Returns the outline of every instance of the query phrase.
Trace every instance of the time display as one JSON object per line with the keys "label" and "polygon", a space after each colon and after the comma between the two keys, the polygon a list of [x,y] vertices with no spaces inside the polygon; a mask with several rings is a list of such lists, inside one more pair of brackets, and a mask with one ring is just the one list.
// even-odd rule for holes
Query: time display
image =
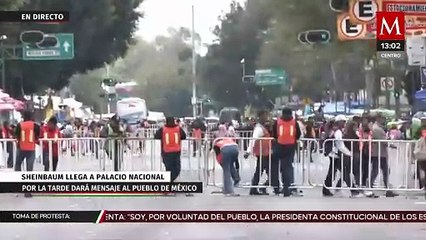
{"label": "time display", "polygon": [[381,52],[382,51],[405,51],[405,41],[403,40],[377,40],[377,51]]}

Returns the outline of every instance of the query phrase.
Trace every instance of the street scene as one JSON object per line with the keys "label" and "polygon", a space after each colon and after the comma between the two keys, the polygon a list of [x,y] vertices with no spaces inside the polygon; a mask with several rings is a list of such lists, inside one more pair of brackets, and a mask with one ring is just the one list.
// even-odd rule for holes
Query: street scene
{"label": "street scene", "polygon": [[[25,191],[17,192],[0,190],[0,211],[210,211],[295,211],[350,212],[412,211],[420,216],[426,213],[426,23],[426,0],[104,0],[94,1],[72,0],[21,1],[0,2],[0,181],[6,182],[6,172],[112,172],[168,171],[171,183],[202,183],[203,193],[184,193],[168,191],[155,194],[64,195]],[[89,240],[190,239],[214,240],[275,239],[425,239],[426,223],[424,219],[380,222],[371,221],[355,222],[250,222],[148,223],[109,223],[99,218],[95,223],[12,223],[0,218],[0,239],[85,239]]]}

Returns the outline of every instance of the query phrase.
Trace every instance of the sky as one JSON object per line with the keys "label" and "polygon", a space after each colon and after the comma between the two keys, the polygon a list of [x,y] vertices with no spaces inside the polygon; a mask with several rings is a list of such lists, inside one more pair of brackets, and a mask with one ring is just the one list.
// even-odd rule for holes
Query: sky
{"label": "sky", "polygon": [[[211,32],[218,22],[218,16],[229,10],[229,6],[232,0],[145,0],[142,4],[140,9],[144,14],[144,18],[141,19],[139,23],[139,29],[135,34],[149,41],[154,40],[157,35],[167,34],[167,30],[169,27],[173,27],[177,28],[182,27],[192,28],[192,4],[195,8],[195,31],[201,36],[203,45],[212,43],[215,39],[214,35]],[[238,2],[244,2],[243,0],[239,0]]]}

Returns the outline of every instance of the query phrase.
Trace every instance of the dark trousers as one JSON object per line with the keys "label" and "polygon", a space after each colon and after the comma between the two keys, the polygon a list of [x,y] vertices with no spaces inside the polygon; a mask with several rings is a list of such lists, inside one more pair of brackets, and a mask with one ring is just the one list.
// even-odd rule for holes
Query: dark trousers
{"label": "dark trousers", "polygon": [[[422,171],[426,174],[426,161],[417,161],[417,172],[416,174],[418,178],[419,184],[420,189],[426,186],[426,176],[422,179],[421,177],[421,173]],[[426,188],[425,189],[426,191]]]}
{"label": "dark trousers", "polygon": [[14,168],[15,171],[21,171],[22,169],[22,165],[25,159],[26,165],[26,170],[29,171],[33,171],[35,158],[35,152],[34,150],[32,151],[18,150],[16,161]]}
{"label": "dark trousers", "polygon": [[180,174],[181,170],[181,164],[180,153],[163,153],[162,155],[163,163],[166,169],[166,171],[170,172],[171,176],[171,182],[174,182]]}
{"label": "dark trousers", "polygon": [[253,186],[257,186],[259,183],[261,174],[265,171],[269,177],[269,156],[256,156],[257,159],[256,164],[256,169],[253,176],[251,184]]}
{"label": "dark trousers", "polygon": [[[350,157],[344,156],[342,161],[342,159],[341,158],[337,158],[329,157],[330,161],[329,167],[326,178],[324,184],[325,187],[332,187],[333,179],[338,170],[341,174],[344,182],[346,183],[348,187],[355,187],[355,183],[351,183],[351,164]],[[351,190],[351,192],[356,192],[355,190]]]}
{"label": "dark trousers", "polygon": [[[47,152],[43,153],[43,159],[44,171],[50,171],[50,163],[49,154],[50,153]],[[56,171],[58,163],[58,156],[52,155],[52,171]]]}
{"label": "dark trousers", "polygon": [[117,140],[108,140],[104,143],[107,144],[109,144],[108,148],[105,149],[106,152],[108,157],[113,160],[114,171],[120,171],[122,158],[123,156],[123,150],[122,143],[118,143],[120,142]]}
{"label": "dark trousers", "polygon": [[13,142],[7,142],[6,145],[6,152],[8,153],[7,166],[9,168],[13,168],[14,163],[13,161],[14,155]]}
{"label": "dark trousers", "polygon": [[[418,172],[417,175],[419,179],[420,187],[421,188],[422,188],[426,186],[426,176],[423,179],[422,177],[421,179],[421,172],[422,170],[425,174],[426,175],[426,166],[426,161],[417,161],[417,168]],[[425,192],[426,192],[426,188],[425,188]]]}
{"label": "dark trousers", "polygon": [[[360,169],[361,169],[360,163],[360,159],[359,154],[355,153],[354,153],[353,157],[343,156],[344,160],[345,168],[346,166],[349,170],[351,174],[352,173],[355,179],[355,184],[360,187],[360,183],[363,181],[360,179],[361,173]],[[342,182],[342,178],[340,178],[336,186],[341,187]]]}
{"label": "dark trousers", "polygon": [[370,185],[372,185],[375,181],[378,175],[379,171],[379,161],[380,163],[380,168],[382,171],[384,184],[386,188],[388,187],[389,175],[389,171],[387,158],[385,157],[377,158],[379,157],[371,157],[371,163],[372,167],[371,174],[371,178]]}
{"label": "dark trousers", "polygon": [[290,187],[294,182],[294,173],[293,162],[295,154],[296,149],[296,145],[278,145],[273,147],[273,153],[271,157],[272,158],[271,163],[271,185],[275,187],[275,192],[279,191],[279,172],[281,172],[281,177],[283,184],[283,191],[285,196],[291,193]]}

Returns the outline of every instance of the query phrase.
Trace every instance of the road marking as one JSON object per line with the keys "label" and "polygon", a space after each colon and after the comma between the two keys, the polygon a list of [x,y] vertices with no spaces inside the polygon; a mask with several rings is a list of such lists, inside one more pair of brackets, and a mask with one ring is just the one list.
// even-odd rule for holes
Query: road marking
{"label": "road marking", "polygon": [[426,205],[426,201],[424,202],[417,202],[414,204],[422,205]]}

